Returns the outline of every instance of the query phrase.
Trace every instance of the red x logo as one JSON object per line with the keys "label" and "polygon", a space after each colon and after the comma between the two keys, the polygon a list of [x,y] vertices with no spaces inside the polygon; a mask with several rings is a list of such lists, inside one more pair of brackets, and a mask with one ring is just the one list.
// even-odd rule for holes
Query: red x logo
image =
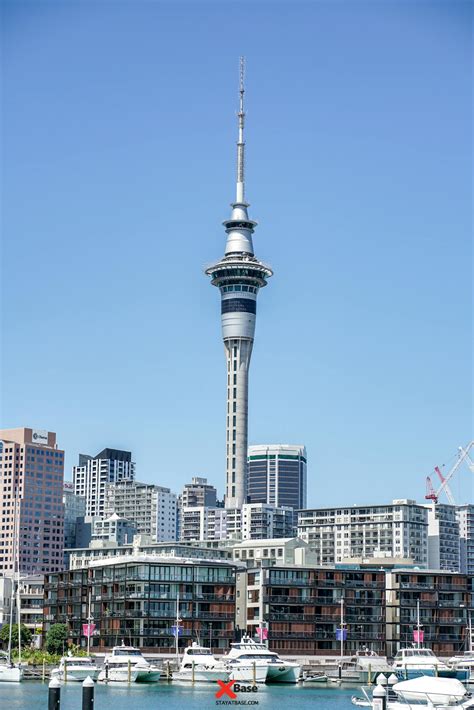
{"label": "red x logo", "polygon": [[234,680],[231,680],[227,683],[221,680],[217,680],[218,685],[220,686],[220,690],[218,690],[214,696],[218,699],[222,697],[226,694],[232,699],[236,699],[238,695],[231,690]]}

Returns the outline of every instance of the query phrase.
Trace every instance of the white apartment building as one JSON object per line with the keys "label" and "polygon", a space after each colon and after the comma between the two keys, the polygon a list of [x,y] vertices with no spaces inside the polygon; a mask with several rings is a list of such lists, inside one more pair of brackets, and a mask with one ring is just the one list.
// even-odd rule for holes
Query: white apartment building
{"label": "white apartment building", "polygon": [[181,541],[203,540],[236,540],[282,538],[288,538],[293,536],[294,530],[293,526],[294,512],[292,508],[286,507],[277,507],[260,503],[244,504],[241,509],[235,509],[213,508],[204,506],[184,508],[182,510]]}
{"label": "white apartment building", "polygon": [[457,517],[459,524],[460,546],[460,571],[465,574],[474,574],[474,504],[457,505]]}
{"label": "white apartment building", "polygon": [[131,459],[131,452],[107,448],[94,457],[82,454],[79,455],[79,464],[73,467],[73,477],[74,493],[86,499],[86,516],[96,516],[101,518],[105,516],[105,492],[107,484],[128,480],[135,480],[135,464]]}
{"label": "white apartment building", "polygon": [[227,534],[226,525],[226,510],[223,508],[218,508],[203,506],[194,506],[182,508],[181,525],[181,541],[214,540],[226,539]]}
{"label": "white apartment building", "polygon": [[456,572],[460,572],[460,526],[455,505],[442,504],[433,502],[425,506],[428,511],[428,563],[429,569]]}
{"label": "white apartment building", "polygon": [[106,484],[105,493],[105,515],[109,516],[115,512],[121,517],[133,521],[139,534],[149,535],[154,542],[176,541],[177,519],[177,495],[168,488],[152,484],[142,483],[132,480],[125,480],[115,483]]}
{"label": "white apartment building", "polygon": [[241,536],[242,540],[249,540],[293,537],[294,531],[294,511],[292,507],[279,506],[279,507],[263,503],[250,503],[242,505],[242,532]]}
{"label": "white apartment building", "polygon": [[204,507],[213,509],[217,507],[217,490],[213,485],[209,484],[206,477],[193,476],[190,483],[184,485],[182,492],[178,497],[177,504],[177,538],[180,540],[189,538],[183,536],[190,533],[183,533],[183,510],[193,507]]}
{"label": "white apartment building", "polygon": [[120,545],[133,543],[133,539],[137,531],[133,522],[124,518],[118,516],[116,512],[109,517],[104,519],[96,519],[93,524],[92,541],[105,541]]}
{"label": "white apartment building", "polygon": [[316,564],[316,556],[305,542],[299,538],[276,538],[271,539],[247,540],[233,544],[232,548],[233,560],[236,562],[242,562],[246,563],[250,566],[260,566],[263,562],[265,566],[272,565],[305,565]]}
{"label": "white apartment building", "polygon": [[412,558],[419,567],[426,567],[428,563],[428,512],[425,506],[408,499],[397,499],[386,505],[352,506],[302,510],[298,512],[298,536],[304,540],[316,554],[318,565],[331,565],[352,558],[390,557],[397,558]]}

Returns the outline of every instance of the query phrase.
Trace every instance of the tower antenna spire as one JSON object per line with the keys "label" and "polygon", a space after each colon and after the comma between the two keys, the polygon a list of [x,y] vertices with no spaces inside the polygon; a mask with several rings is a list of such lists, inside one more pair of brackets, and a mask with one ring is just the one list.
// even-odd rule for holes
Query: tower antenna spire
{"label": "tower antenna spire", "polygon": [[239,101],[238,124],[239,129],[238,133],[237,152],[237,174],[236,197],[236,203],[245,203],[245,153],[244,130],[245,111],[244,110],[244,99],[245,89],[244,85],[245,73],[245,56],[240,56],[239,83],[239,93],[240,97]]}

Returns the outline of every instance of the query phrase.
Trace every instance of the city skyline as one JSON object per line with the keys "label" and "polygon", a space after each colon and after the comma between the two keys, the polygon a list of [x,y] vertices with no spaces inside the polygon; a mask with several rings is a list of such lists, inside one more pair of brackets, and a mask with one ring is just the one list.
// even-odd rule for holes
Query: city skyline
{"label": "city skyline", "polygon": [[[153,5],[131,17],[126,3],[112,18],[102,6],[77,22],[77,6],[55,9],[3,6],[5,49],[5,134],[8,144],[5,165],[5,237],[2,426],[29,426],[57,432],[69,478],[78,453],[112,447],[133,451],[138,479],[178,489],[194,475],[203,475],[223,493],[225,450],[222,384],[224,373],[215,302],[201,271],[221,249],[220,217],[230,193],[236,63],[240,52],[248,57],[251,115],[248,135],[252,197],[260,221],[258,256],[276,268],[270,298],[263,298],[251,379],[249,444],[304,442],[308,451],[308,506],[389,501],[402,496],[423,500],[425,476],[450,459],[471,438],[469,260],[469,128],[466,5],[454,2],[449,10],[427,2],[423,9],[345,5],[345,15],[323,3],[287,14],[285,55],[278,51],[280,9],[270,21],[262,6],[252,10],[252,28],[239,48],[223,44],[229,17],[243,30],[243,20],[231,5],[226,14],[209,6],[209,24],[195,36],[196,18],[190,6],[186,21]],[[472,476],[463,470],[452,488],[459,504],[472,499]],[[121,54],[130,25],[136,31],[129,54]],[[181,29],[190,46],[171,44]],[[212,38],[220,37],[215,49],[202,49]],[[350,29],[354,18],[363,28],[359,34]],[[360,479],[371,482],[361,493]]]}

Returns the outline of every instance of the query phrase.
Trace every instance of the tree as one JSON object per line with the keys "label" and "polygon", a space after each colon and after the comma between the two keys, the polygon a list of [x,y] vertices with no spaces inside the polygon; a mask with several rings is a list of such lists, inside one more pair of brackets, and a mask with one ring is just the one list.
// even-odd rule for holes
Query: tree
{"label": "tree", "polygon": [[63,653],[68,637],[68,633],[66,625],[57,623],[52,625],[46,635],[46,649],[49,653],[58,655]]}
{"label": "tree", "polygon": [[[31,632],[24,624],[20,624],[21,647],[29,646],[31,642],[32,636]],[[8,644],[9,638],[9,625],[4,625],[0,631],[0,639],[5,647]],[[18,625],[13,623],[12,628],[12,652],[18,647]]]}

